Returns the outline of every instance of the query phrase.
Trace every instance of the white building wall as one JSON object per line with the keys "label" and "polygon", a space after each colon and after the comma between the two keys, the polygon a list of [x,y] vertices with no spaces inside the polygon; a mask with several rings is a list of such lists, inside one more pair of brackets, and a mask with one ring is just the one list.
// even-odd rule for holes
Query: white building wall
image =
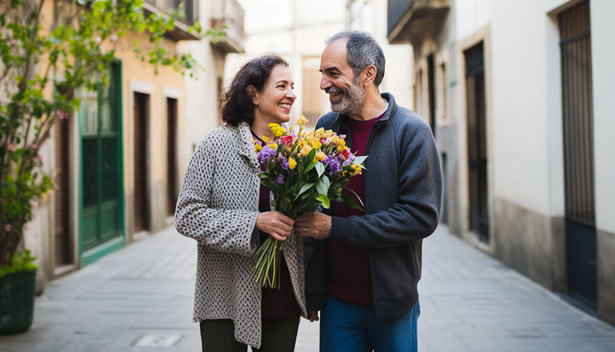
{"label": "white building wall", "polygon": [[613,109],[613,95],[615,91],[615,40],[613,40],[613,15],[615,11],[615,2],[611,0],[592,0],[590,4],[591,29],[592,33],[592,51],[594,122],[594,143],[596,210],[596,222],[597,228],[611,233],[615,233],[615,167],[615,140],[613,136],[615,132],[615,119]]}
{"label": "white building wall", "polygon": [[563,169],[561,97],[561,87],[559,65],[559,38],[557,22],[547,13],[567,2],[559,0],[501,2],[481,0],[460,0],[455,3],[457,40],[462,41],[489,24],[490,45],[485,47],[490,65],[486,77],[492,80],[486,84],[491,87],[487,110],[490,114],[487,118],[488,133],[491,142],[488,156],[492,198],[501,198],[529,210],[546,215],[563,215]]}
{"label": "white building wall", "polygon": [[459,40],[466,38],[474,33],[479,29],[483,27],[492,21],[494,2],[497,6],[502,1],[492,0],[453,0],[455,3],[454,7],[456,24],[455,33],[458,41]]}

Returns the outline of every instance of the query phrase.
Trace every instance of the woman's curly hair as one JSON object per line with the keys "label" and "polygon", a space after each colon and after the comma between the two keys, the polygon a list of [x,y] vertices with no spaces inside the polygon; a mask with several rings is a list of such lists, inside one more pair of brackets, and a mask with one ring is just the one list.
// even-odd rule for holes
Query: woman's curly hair
{"label": "woman's curly hair", "polygon": [[226,123],[233,126],[237,126],[240,122],[244,121],[252,125],[254,118],[254,111],[255,107],[252,97],[248,91],[248,86],[253,86],[258,92],[262,91],[274,67],[278,65],[282,65],[288,67],[288,63],[283,59],[276,55],[266,55],[251,60],[247,63],[238,71],[229,87],[223,94],[220,102],[221,108],[222,120]]}

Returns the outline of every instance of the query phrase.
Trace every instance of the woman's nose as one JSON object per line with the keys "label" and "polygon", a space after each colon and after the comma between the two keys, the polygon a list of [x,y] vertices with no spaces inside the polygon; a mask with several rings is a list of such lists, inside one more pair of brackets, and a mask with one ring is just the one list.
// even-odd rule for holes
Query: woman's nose
{"label": "woman's nose", "polygon": [[295,94],[293,89],[292,88],[287,90],[286,96],[294,101],[296,98],[296,94]]}

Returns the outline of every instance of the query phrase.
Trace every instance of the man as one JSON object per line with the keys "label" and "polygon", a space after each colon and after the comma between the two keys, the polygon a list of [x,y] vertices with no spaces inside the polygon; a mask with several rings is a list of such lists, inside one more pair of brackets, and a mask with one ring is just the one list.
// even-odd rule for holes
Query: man
{"label": "man", "polygon": [[294,229],[306,238],[307,267],[306,276],[308,307],[312,319],[317,319],[316,311],[321,310],[320,350],[324,352],[335,351],[417,351],[417,320],[420,313],[417,288],[421,272],[421,253],[422,239],[432,234],[438,224],[441,195],[441,177],[438,154],[430,128],[416,113],[397,105],[392,95],[387,93],[381,94],[378,87],[384,75],[385,59],[381,48],[368,34],[357,32],[341,32],[329,39],[321,57],[320,70],[322,74],[320,88],[329,94],[332,111],[319,118],[316,128],[332,129],[339,134],[346,134],[349,148],[358,155],[368,155],[363,175],[353,177],[348,186],[364,200],[364,214],[339,203],[328,213],[308,213],[296,219]]}

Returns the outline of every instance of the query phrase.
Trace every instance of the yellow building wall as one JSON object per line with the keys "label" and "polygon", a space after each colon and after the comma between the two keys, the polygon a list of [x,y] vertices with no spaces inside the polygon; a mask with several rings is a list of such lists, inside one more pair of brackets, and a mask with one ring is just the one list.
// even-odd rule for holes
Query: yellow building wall
{"label": "yellow building wall", "polygon": [[[173,68],[160,66],[156,75],[151,64],[142,62],[138,59],[132,50],[131,44],[134,39],[143,44],[148,41],[145,34],[133,34],[122,39],[116,57],[122,61],[123,101],[123,120],[124,166],[124,188],[132,191],[133,180],[131,170],[134,131],[132,130],[134,115],[134,109],[133,98],[134,92],[140,92],[150,95],[149,127],[148,136],[148,148],[151,154],[148,156],[151,166],[148,171],[153,181],[164,181],[166,177],[166,150],[167,96],[178,99],[178,132],[185,119],[185,79],[180,73],[175,72]],[[164,45],[171,50],[175,50],[176,46],[175,42],[167,40]],[[143,88],[147,89],[151,88],[151,91],[142,91]],[[165,95],[171,91],[171,96]],[[181,141],[181,135],[176,140]]]}

